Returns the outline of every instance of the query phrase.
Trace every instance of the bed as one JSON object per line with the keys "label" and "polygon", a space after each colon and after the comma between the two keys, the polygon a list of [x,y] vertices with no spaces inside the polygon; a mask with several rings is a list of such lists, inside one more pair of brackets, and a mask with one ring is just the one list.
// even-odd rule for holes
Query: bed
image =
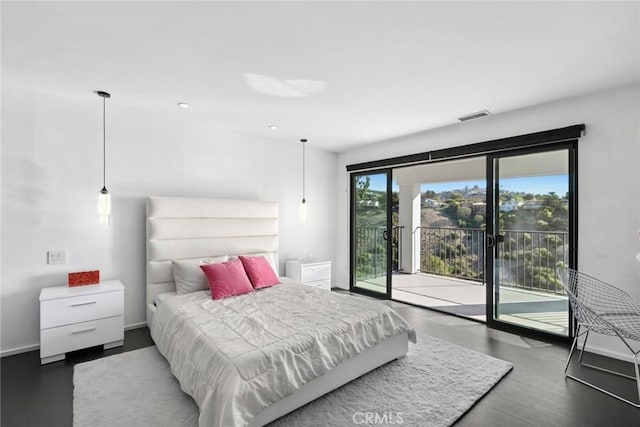
{"label": "bed", "polygon": [[383,364],[406,355],[410,339],[415,342],[415,332],[400,316],[387,306],[359,298],[309,287],[285,278],[280,278],[281,284],[239,296],[214,301],[206,290],[174,295],[176,290],[172,266],[174,261],[247,254],[263,256],[273,262],[275,271],[279,271],[278,206],[276,202],[172,197],[148,197],[147,205],[147,321],[158,349],[168,361],[183,390],[194,398],[200,409],[199,426],[262,426]]}

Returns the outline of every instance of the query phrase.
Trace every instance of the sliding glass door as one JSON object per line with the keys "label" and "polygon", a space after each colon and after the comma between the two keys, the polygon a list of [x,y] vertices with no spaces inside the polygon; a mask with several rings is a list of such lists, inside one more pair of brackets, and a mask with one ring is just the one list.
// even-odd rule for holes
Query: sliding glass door
{"label": "sliding glass door", "polygon": [[562,265],[577,269],[577,163],[578,141],[586,126],[582,124],[422,153],[350,165],[346,169],[351,173],[350,208],[350,290],[382,298],[393,298],[481,321],[485,319],[489,326],[521,334],[562,341],[572,337],[573,325],[568,299],[556,277],[556,269]]}
{"label": "sliding glass door", "polygon": [[394,237],[398,236],[394,258],[400,260],[392,276],[392,299],[480,321],[485,321],[486,283],[485,272],[486,176],[486,156],[393,168],[394,193],[392,199],[398,203],[392,206]]}
{"label": "sliding glass door", "polygon": [[378,297],[390,297],[389,287],[391,266],[390,254],[391,220],[390,214],[391,198],[391,171],[387,169],[380,171],[351,174],[351,277],[350,290],[359,292]]}
{"label": "sliding glass door", "polygon": [[514,154],[503,154],[488,156],[488,167],[492,214],[487,237],[487,267],[490,271],[487,289],[487,321],[491,324],[500,324],[509,328],[524,329],[548,335],[567,337],[571,335],[568,298],[554,272],[558,266],[574,266],[574,223],[575,197],[573,174],[570,158],[572,154],[570,147],[541,151],[520,151]]}

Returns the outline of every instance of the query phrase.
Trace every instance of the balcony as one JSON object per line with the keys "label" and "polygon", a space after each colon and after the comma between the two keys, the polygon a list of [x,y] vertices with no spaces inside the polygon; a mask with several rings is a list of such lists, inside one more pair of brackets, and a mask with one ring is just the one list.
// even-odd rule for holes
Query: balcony
{"label": "balcony", "polygon": [[[395,227],[392,234],[393,261],[392,298],[398,300],[480,320],[486,320],[485,231],[480,229],[420,227],[413,231],[413,256],[419,257],[419,271],[412,273],[402,271],[402,236],[405,230]],[[498,310],[501,320],[561,334],[566,334],[568,326],[567,297],[555,277],[556,266],[568,264],[568,234],[561,232],[505,230],[498,245],[497,256],[494,264],[496,281],[499,285]],[[386,261],[383,228],[359,229],[356,258],[363,263],[357,263],[357,286],[380,292],[386,292]],[[361,269],[366,263],[367,269]]]}

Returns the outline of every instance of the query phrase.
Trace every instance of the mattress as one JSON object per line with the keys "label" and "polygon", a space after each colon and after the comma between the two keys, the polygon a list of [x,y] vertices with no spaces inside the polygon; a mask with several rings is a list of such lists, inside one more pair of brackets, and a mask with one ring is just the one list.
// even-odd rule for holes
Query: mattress
{"label": "mattress", "polygon": [[157,310],[151,326],[151,334],[159,350],[168,361],[183,390],[194,398],[200,409],[199,426],[218,427],[246,426],[263,410],[339,364],[363,352],[396,334],[407,333],[415,344],[415,333],[406,321],[388,306],[375,302],[310,287],[282,278],[282,284],[243,295],[216,301],[212,300],[208,291],[179,295],[164,300]]}
{"label": "mattress", "polygon": [[154,301],[156,306],[156,307],[160,305],[166,299],[176,295],[176,292],[165,292],[157,295],[156,296]]}

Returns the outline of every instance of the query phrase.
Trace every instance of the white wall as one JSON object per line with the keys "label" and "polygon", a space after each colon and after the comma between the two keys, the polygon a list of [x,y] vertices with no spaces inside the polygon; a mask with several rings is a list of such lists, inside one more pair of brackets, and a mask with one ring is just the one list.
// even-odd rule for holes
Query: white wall
{"label": "white wall", "polygon": [[[338,214],[336,234],[336,262],[334,266],[336,285],[348,289],[349,220],[349,182],[345,165],[461,145],[584,123],[586,127],[586,135],[579,141],[579,269],[621,287],[637,300],[640,300],[640,264],[634,258],[640,247],[636,231],[640,226],[640,89],[627,87],[527,108],[357,148],[339,154],[337,174]],[[605,338],[598,337],[592,341],[602,351],[620,354],[624,351],[622,347]]]}
{"label": "white wall", "polygon": [[[298,220],[298,204],[301,198],[301,144],[296,141],[279,141],[244,132],[221,133],[209,118],[195,109],[185,110],[172,106],[163,109],[127,103],[126,97],[115,93],[107,102],[107,187],[112,192],[113,207],[112,226],[99,227],[96,208],[97,194],[102,185],[102,106],[100,97],[91,93],[60,94],[3,82],[1,179],[2,309],[2,352],[6,354],[16,350],[32,348],[39,343],[39,292],[42,287],[66,284],[66,272],[97,268],[104,279],[119,278],[125,285],[125,325],[135,325],[145,321],[145,195],[163,195],[273,200],[280,203],[280,266],[284,275],[284,259],[311,254],[333,260],[335,218],[336,154],[313,148],[312,142],[307,145],[307,198],[310,204],[309,218],[305,225]],[[68,250],[67,265],[46,265],[46,250]]]}

